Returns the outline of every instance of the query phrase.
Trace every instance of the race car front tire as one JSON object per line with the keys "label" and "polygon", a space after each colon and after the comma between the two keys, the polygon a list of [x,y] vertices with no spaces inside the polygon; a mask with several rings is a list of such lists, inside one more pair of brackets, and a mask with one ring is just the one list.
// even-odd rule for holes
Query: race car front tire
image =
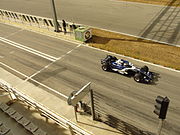
{"label": "race car front tire", "polygon": [[141,73],[136,73],[134,76],[134,80],[139,83],[140,82],[141,82],[143,77]]}
{"label": "race car front tire", "polygon": [[102,69],[105,71],[110,71],[110,69],[108,65],[102,65]]}

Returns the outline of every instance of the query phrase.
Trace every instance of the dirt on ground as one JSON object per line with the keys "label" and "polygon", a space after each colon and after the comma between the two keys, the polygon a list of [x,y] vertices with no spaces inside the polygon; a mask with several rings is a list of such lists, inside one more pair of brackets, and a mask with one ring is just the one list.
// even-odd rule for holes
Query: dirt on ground
{"label": "dirt on ground", "polygon": [[119,0],[117,1],[121,1],[136,2],[150,4],[160,5],[169,6],[173,6],[180,7],[180,0]]}
{"label": "dirt on ground", "polygon": [[127,56],[142,60],[161,65],[179,70],[180,70],[180,47],[178,47],[162,44],[151,41],[141,39],[134,37],[123,35],[106,31],[97,29],[93,29],[92,32],[93,36],[91,40],[88,41],[90,46],[91,46],[105,50],[106,50]]}

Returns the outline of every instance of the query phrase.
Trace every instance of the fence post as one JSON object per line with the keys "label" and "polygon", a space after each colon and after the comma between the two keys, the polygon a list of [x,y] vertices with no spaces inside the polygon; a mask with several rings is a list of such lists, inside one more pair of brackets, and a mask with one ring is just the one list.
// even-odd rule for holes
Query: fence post
{"label": "fence post", "polygon": [[95,120],[95,113],[94,104],[93,91],[94,90],[90,89],[90,93],[91,107],[92,119]]}

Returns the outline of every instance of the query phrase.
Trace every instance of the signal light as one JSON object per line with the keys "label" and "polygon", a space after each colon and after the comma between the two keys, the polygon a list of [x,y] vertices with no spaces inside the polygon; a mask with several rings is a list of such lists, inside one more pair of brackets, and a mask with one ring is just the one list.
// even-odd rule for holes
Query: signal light
{"label": "signal light", "polygon": [[168,106],[170,101],[166,96],[165,98],[161,96],[157,96],[156,101],[156,103],[154,113],[159,116],[160,119],[165,119],[166,117],[167,112],[168,108]]}

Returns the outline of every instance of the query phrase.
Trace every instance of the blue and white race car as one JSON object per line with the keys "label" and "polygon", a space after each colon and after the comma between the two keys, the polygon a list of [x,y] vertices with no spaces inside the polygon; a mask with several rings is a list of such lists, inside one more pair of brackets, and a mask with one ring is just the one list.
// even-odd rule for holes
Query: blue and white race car
{"label": "blue and white race car", "polygon": [[109,55],[108,54],[106,58],[101,60],[102,68],[105,71],[115,71],[121,74],[125,75],[129,75],[133,76],[135,81],[138,82],[144,82],[148,83],[152,82],[153,76],[152,72],[149,72],[149,68],[147,66],[143,66],[142,68],[135,67],[133,64],[128,61],[122,59],[118,59],[114,56]]}

